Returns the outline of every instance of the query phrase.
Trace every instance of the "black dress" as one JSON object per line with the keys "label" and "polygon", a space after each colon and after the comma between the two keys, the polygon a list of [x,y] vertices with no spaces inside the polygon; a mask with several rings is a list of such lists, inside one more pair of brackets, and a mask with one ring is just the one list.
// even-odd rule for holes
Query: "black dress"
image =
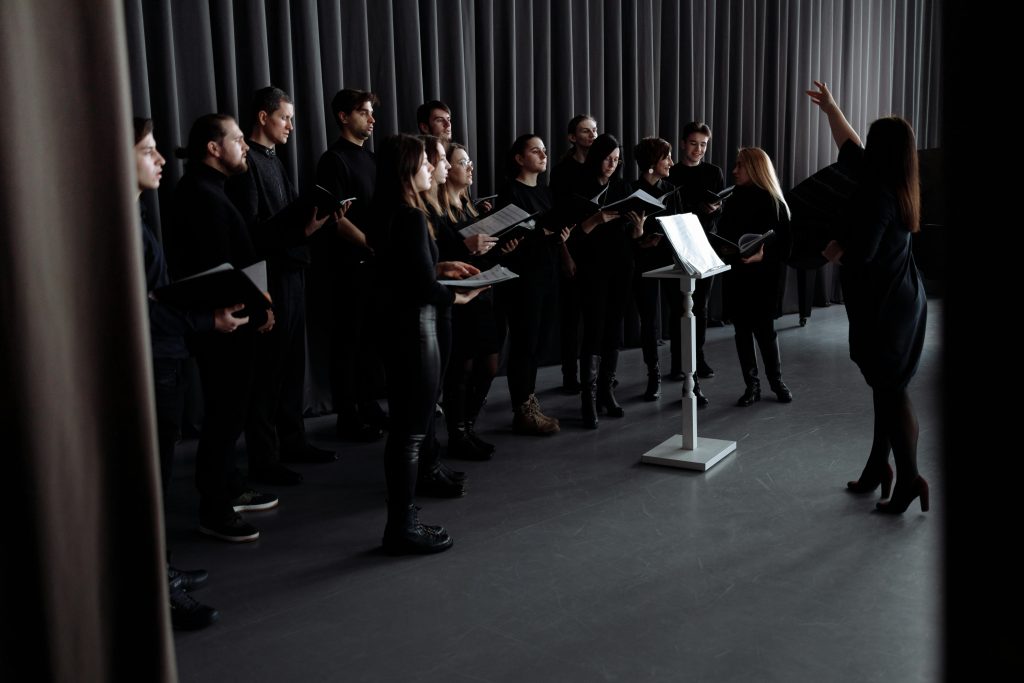
{"label": "black dress", "polygon": [[871,387],[882,389],[904,389],[917,370],[924,343],[927,313],[927,303],[923,284],[912,254],[912,235],[903,222],[896,198],[863,173],[863,149],[849,140],[840,151],[840,163],[852,167],[861,179],[847,211],[849,218],[837,241],[843,246],[841,278],[849,323],[850,354]]}

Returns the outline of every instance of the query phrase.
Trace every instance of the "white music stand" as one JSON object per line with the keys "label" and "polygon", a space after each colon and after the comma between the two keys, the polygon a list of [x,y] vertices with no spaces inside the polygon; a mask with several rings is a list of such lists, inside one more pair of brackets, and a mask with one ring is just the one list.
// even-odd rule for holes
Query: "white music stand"
{"label": "white music stand", "polygon": [[683,300],[681,327],[681,359],[685,376],[682,387],[681,434],[674,435],[641,456],[641,462],[700,471],[708,470],[736,449],[736,442],[704,437],[698,439],[697,420],[697,400],[693,392],[696,364],[695,341],[695,319],[693,315],[693,293],[696,280],[730,270],[730,266],[723,263],[711,247],[696,216],[692,213],[657,218],[674,249],[678,264],[643,273],[645,278],[678,280]]}

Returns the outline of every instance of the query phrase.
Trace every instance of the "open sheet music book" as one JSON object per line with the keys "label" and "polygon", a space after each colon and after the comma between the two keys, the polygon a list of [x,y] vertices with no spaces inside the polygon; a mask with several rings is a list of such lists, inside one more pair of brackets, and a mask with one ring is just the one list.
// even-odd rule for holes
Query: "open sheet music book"
{"label": "open sheet music book", "polygon": [[439,283],[448,287],[466,289],[474,289],[491,285],[510,280],[519,277],[516,273],[500,265],[497,265],[487,270],[483,271],[476,275],[466,278],[458,280],[438,280]]}
{"label": "open sheet music book", "polygon": [[685,213],[656,218],[672,247],[674,258],[677,264],[692,277],[699,278],[709,277],[731,269],[719,257],[710,244],[697,216],[692,213]]}
{"label": "open sheet music book", "polygon": [[[236,269],[227,262],[205,271],[181,279],[151,292],[150,296],[156,300],[176,307],[183,310],[198,311],[211,311],[242,303],[248,308],[271,308],[271,303],[264,293],[268,288],[266,261],[261,261],[243,269]],[[242,311],[235,314],[241,318],[246,312]]]}
{"label": "open sheet music book", "polygon": [[459,230],[459,234],[464,238],[479,234],[500,237],[505,231],[509,230],[530,219],[531,215],[514,204],[509,204],[501,209],[490,213],[476,221]]}

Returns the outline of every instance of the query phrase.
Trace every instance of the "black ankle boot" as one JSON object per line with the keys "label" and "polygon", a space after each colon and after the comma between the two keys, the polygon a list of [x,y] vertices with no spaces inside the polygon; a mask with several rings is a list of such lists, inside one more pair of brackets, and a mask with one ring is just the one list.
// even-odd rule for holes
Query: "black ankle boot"
{"label": "black ankle boot", "polygon": [[470,441],[481,451],[486,452],[489,456],[493,454],[496,449],[495,445],[488,442],[479,437],[474,428],[475,424],[475,420],[466,420],[466,434]]}
{"label": "black ankle boot", "polygon": [[421,524],[418,519],[417,508],[410,504],[407,509],[400,511],[389,511],[389,517],[382,541],[384,551],[392,555],[411,554],[427,554],[441,552],[451,547],[453,543],[452,539],[443,528]]}
{"label": "black ankle boot", "polygon": [[769,383],[772,390],[776,395],[779,402],[784,403],[792,402],[793,398],[792,392],[784,382],[780,379]]}
{"label": "black ankle boot", "polygon": [[476,444],[470,436],[469,426],[463,421],[449,426],[448,456],[452,458],[471,460],[489,460],[494,449],[487,451]]}
{"label": "black ankle boot", "polygon": [[736,405],[739,407],[750,407],[754,402],[759,401],[761,396],[759,383],[755,381],[755,382],[746,384],[746,389],[743,395],[737,400]]}
{"label": "black ankle boot", "polygon": [[654,401],[661,397],[661,378],[659,365],[656,362],[653,366],[648,364],[648,369],[647,378],[648,376],[647,386],[643,397],[645,401]]}

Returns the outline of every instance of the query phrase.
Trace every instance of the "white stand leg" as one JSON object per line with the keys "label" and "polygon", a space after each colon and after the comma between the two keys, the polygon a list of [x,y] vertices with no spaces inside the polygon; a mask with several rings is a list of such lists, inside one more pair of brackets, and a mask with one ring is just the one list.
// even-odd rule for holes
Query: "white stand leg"
{"label": "white stand leg", "polygon": [[695,286],[695,279],[683,271],[670,266],[645,273],[644,277],[664,279],[678,279],[683,297],[683,308],[681,322],[681,359],[685,376],[682,387],[681,434],[674,435],[640,457],[642,462],[700,471],[706,471],[736,449],[736,442],[709,438],[698,438],[697,423],[697,401],[693,391],[696,365],[695,340],[695,322],[692,296]]}

